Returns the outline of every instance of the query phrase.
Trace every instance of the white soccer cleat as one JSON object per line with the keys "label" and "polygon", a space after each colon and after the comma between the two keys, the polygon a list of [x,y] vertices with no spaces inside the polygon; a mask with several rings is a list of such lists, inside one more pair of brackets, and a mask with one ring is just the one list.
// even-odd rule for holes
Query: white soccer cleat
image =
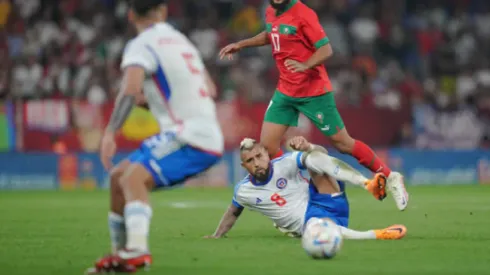
{"label": "white soccer cleat", "polygon": [[403,177],[400,173],[396,172],[391,172],[389,177],[387,179],[387,187],[389,191],[394,199],[396,203],[397,208],[402,211],[405,210],[408,204],[409,196],[406,190]]}

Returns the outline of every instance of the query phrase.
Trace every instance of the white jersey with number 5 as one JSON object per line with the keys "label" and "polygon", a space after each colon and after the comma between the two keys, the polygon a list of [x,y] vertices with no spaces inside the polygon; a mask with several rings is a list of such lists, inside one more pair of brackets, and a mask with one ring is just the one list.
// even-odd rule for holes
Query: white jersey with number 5
{"label": "white jersey with number 5", "polygon": [[277,226],[290,232],[301,233],[304,218],[309,198],[309,187],[308,180],[301,175],[300,171],[304,169],[301,163],[301,158],[302,152],[295,152],[286,154],[279,158],[272,160],[271,165],[272,172],[267,182],[262,183],[256,182],[250,175],[235,186],[234,196],[232,202],[236,207],[241,208],[245,207],[262,214],[272,219]]}
{"label": "white jersey with number 5", "polygon": [[121,67],[123,69],[131,65],[141,66],[145,70],[147,77],[144,84],[143,91],[151,112],[158,121],[162,132],[170,131],[175,132],[178,139],[190,145],[209,152],[218,153],[223,152],[223,136],[217,118],[215,104],[206,89],[205,67],[198,51],[186,37],[167,23],[158,23],[150,27],[127,44],[123,57]]}

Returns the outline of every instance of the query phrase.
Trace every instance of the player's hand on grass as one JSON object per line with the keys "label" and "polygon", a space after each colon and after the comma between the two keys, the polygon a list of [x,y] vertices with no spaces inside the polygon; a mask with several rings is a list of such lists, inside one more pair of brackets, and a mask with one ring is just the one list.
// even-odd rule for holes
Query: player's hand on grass
{"label": "player's hand on grass", "polygon": [[224,59],[225,57],[229,60],[233,60],[233,54],[239,52],[241,48],[239,44],[237,43],[233,43],[226,46],[222,49],[221,50],[219,54],[220,59]]}
{"label": "player's hand on grass", "polygon": [[288,58],[285,62],[285,65],[287,69],[293,72],[303,72],[309,69],[309,67],[303,63],[300,62],[295,60],[289,59]]}
{"label": "player's hand on grass", "polygon": [[112,159],[115,154],[117,147],[115,140],[115,138],[114,133],[109,132],[105,132],[103,137],[102,138],[100,152],[100,157],[103,165],[106,170],[110,170],[112,167]]}
{"label": "player's hand on grass", "polygon": [[290,140],[289,145],[290,145],[292,149],[299,151],[308,151],[311,147],[311,145],[307,139],[301,136],[298,136],[294,137]]}

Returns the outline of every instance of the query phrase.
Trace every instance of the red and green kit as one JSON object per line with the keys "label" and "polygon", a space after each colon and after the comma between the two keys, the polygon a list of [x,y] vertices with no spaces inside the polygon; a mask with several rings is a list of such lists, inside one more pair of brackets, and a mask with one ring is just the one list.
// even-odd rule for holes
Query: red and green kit
{"label": "red and green kit", "polygon": [[265,121],[288,126],[297,126],[299,113],[304,113],[325,135],[330,136],[343,129],[344,125],[336,107],[332,91],[332,86],[324,65],[319,65],[303,72],[290,72],[285,65],[285,61],[289,59],[305,62],[320,48],[328,44],[329,40],[322,27],[315,12],[298,0],[291,0],[286,9],[280,12],[269,6],[266,12],[266,28],[272,49],[273,56],[280,74],[278,85],[265,116]]}

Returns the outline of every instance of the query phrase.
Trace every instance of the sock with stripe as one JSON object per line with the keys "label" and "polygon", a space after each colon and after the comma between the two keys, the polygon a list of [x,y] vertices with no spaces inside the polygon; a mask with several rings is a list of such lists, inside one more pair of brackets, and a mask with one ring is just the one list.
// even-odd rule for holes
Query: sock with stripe
{"label": "sock with stripe", "polygon": [[127,241],[126,248],[130,250],[134,250],[148,252],[148,243],[150,223],[151,218],[152,214],[152,209],[148,204],[141,201],[133,201],[126,204],[124,210],[124,215],[126,227],[126,233]]}
{"label": "sock with stripe", "polygon": [[118,214],[113,212],[109,212],[108,217],[108,222],[109,230],[111,241],[111,248],[113,253],[115,253],[119,250],[125,248],[126,242],[126,231],[124,217]]}
{"label": "sock with stripe", "polygon": [[377,173],[381,172],[388,177],[391,172],[390,168],[378,157],[370,147],[361,141],[356,140],[354,146],[352,153],[352,156],[356,158],[360,164],[372,171],[372,172]]}

